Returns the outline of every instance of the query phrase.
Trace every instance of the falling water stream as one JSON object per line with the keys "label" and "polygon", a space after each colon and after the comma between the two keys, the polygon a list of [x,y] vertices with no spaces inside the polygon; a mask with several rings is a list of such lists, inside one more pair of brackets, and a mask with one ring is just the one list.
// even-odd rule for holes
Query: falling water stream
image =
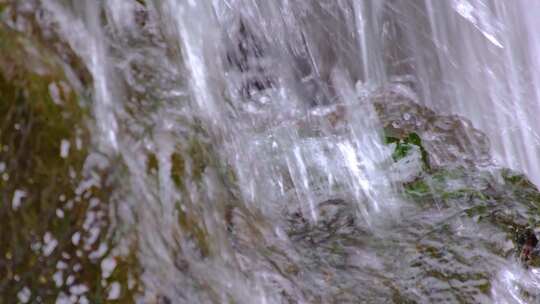
{"label": "falling water stream", "polygon": [[[534,184],[540,184],[540,39],[537,33],[540,17],[540,2],[523,0],[421,0],[269,1],[247,0],[22,0],[11,6],[21,17],[2,19],[9,27],[24,33],[31,18],[49,40],[63,47],[54,49],[70,83],[90,113],[86,119],[91,136],[85,168],[90,177],[98,166],[111,172],[110,226],[117,252],[131,252],[137,256],[141,286],[134,301],[144,303],[534,303],[540,300],[540,269],[523,263],[522,243],[512,238],[525,227],[536,228],[540,220],[540,196],[533,185],[514,172],[524,172]],[[67,289],[55,303],[83,303],[83,293]],[[114,301],[113,287],[103,283]],[[29,299],[19,292],[19,300]],[[69,153],[69,145],[60,150]]]}

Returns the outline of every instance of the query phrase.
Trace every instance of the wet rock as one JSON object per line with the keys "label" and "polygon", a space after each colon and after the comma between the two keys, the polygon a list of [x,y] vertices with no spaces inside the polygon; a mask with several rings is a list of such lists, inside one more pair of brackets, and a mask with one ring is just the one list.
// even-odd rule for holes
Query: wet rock
{"label": "wet rock", "polygon": [[258,93],[274,86],[274,81],[268,74],[268,69],[264,61],[265,52],[263,44],[255,35],[244,20],[240,20],[238,24],[236,32],[232,36],[229,49],[226,56],[227,62],[230,67],[238,72],[240,76],[239,91],[241,96],[247,100],[251,100]]}
{"label": "wet rock", "polygon": [[167,296],[163,296],[159,295],[157,300],[157,304],[171,304],[173,303]]}
{"label": "wet rock", "polygon": [[520,260],[525,263],[529,262],[533,260],[537,254],[537,250],[536,248],[538,244],[538,240],[535,233],[532,229],[529,228],[517,233],[517,242]]}
{"label": "wet rock", "polygon": [[439,115],[430,109],[417,103],[417,99],[410,89],[402,85],[395,84],[381,89],[371,96],[387,136],[402,139],[414,133],[419,135],[430,157],[431,166],[440,167],[458,164],[464,164],[478,166],[485,166],[491,164],[489,141],[485,135],[473,127],[469,121],[464,118],[453,115]]}
{"label": "wet rock", "polygon": [[72,296],[92,302],[101,302],[107,299],[106,288],[120,286],[121,294],[114,294],[119,302],[130,302],[139,287],[135,250],[128,250],[128,255],[114,251],[119,242],[108,233],[112,226],[109,216],[111,192],[115,185],[109,181],[113,167],[109,161],[97,152],[88,148],[91,141],[88,128],[89,112],[80,102],[76,87],[66,76],[61,59],[41,43],[43,37],[32,32],[31,27],[13,29],[4,18],[0,23],[0,199],[0,277],[0,300],[15,299],[23,289],[30,303],[51,303],[59,299]]}
{"label": "wet rock", "polygon": [[304,217],[302,213],[298,211],[288,215],[289,229],[288,234],[295,240],[304,239],[310,242],[318,243],[329,237],[339,235],[353,234],[356,227],[355,222],[356,216],[356,211],[351,203],[341,199],[331,199],[318,204],[317,208],[318,220],[314,223]]}

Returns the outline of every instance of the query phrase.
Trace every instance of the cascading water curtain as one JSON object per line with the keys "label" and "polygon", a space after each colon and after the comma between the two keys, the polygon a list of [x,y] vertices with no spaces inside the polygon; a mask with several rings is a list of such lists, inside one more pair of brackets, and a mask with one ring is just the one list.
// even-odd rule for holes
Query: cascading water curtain
{"label": "cascading water curtain", "polygon": [[540,111],[540,39],[536,34],[540,4],[533,1],[473,0],[346,0],[342,1],[256,0],[27,0],[0,2],[0,223],[0,303],[532,303],[540,300],[540,247],[535,233],[540,225],[540,194],[534,184],[540,184],[540,124],[536,118]]}

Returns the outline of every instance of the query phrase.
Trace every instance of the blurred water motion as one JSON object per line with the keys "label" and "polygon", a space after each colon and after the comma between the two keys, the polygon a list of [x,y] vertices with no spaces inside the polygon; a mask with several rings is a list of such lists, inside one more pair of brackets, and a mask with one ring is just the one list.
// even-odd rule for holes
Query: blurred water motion
{"label": "blurred water motion", "polygon": [[[540,219],[540,195],[533,183],[540,184],[540,124],[536,118],[540,111],[540,40],[537,36],[540,3],[529,1],[478,0],[345,1],[167,0],[24,0],[0,5],[0,47],[6,55],[0,55],[0,90],[19,92],[1,95],[3,152],[0,159],[2,205],[0,214],[30,232],[13,242],[14,225],[0,235],[0,265],[0,295],[26,303],[92,303],[102,301],[150,303],[524,303],[540,301],[535,231]],[[25,146],[13,128],[52,146]],[[24,152],[37,159],[29,165],[15,156]],[[67,220],[63,225],[42,215],[54,206],[51,216]],[[66,182],[57,185],[41,172],[50,172]],[[44,118],[43,129],[32,124],[34,115]],[[40,228],[29,214],[45,219]],[[39,184],[26,183],[39,175]],[[68,262],[75,254],[82,262]]]}

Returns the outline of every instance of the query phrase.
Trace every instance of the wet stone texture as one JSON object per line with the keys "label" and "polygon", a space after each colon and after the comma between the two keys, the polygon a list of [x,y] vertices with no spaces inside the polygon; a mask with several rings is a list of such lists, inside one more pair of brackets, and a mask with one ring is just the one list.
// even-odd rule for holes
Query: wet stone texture
{"label": "wet stone texture", "polygon": [[[41,44],[41,33],[29,32],[23,33],[10,26],[9,9],[3,6],[3,19],[0,25],[0,303],[76,303],[102,303],[107,300],[119,303],[131,303],[139,288],[137,280],[137,263],[134,255],[128,249],[121,252],[116,249],[118,236],[111,228],[109,203],[111,190],[115,185],[109,181],[113,169],[108,160],[97,152],[89,150],[88,111],[83,105],[78,93],[66,79],[60,59]],[[19,19],[19,23],[30,23],[31,19]]]}
{"label": "wet stone texture", "polygon": [[[84,89],[92,81],[83,64],[55,34],[54,25],[44,26],[48,19],[39,11],[38,0],[7,5],[0,2],[0,202],[0,303],[132,303],[138,300],[152,298],[151,303],[181,303],[195,298],[204,303],[222,303],[228,292],[242,295],[241,284],[228,286],[210,266],[199,272],[201,265],[211,265],[222,253],[218,249],[228,247],[246,287],[257,273],[264,275],[270,291],[278,295],[270,303],[491,303],[499,269],[516,264],[525,271],[540,267],[540,250],[536,234],[540,220],[540,192],[525,176],[491,165],[488,139],[461,117],[440,115],[417,103],[411,91],[399,85],[382,88],[371,97],[384,128],[385,142],[394,150],[388,162],[396,164],[414,154],[423,162],[419,171],[398,186],[401,203],[399,213],[388,220],[367,224],[359,214],[358,203],[342,196],[317,203],[318,222],[313,222],[292,206],[271,220],[240,203],[234,173],[224,175],[226,188],[210,201],[216,209],[211,215],[221,226],[215,225],[213,232],[223,230],[226,241],[212,235],[201,198],[196,194],[175,203],[174,216],[179,228],[174,234],[179,250],[170,244],[176,278],[185,276],[184,285],[170,287],[183,298],[160,294],[144,299],[145,291],[139,279],[146,269],[141,268],[138,239],[124,231],[117,221],[119,191],[128,179],[120,160],[110,158],[92,148],[92,119]],[[220,160],[197,132],[168,153],[167,161],[150,148],[145,155],[146,174],[156,181],[151,187],[158,188],[159,181],[168,180],[183,194],[194,188],[198,194],[207,192],[209,174]],[[146,84],[132,91],[126,109],[134,138],[145,132],[138,129],[139,124],[150,126],[155,122],[147,116],[155,110],[155,98],[174,104],[178,98],[149,90],[160,85],[160,80],[147,75],[164,75],[165,54],[145,54],[131,64],[124,77],[127,85]],[[227,62],[241,72],[259,69],[251,63],[262,56],[255,44],[250,51],[240,48]],[[256,92],[273,86],[272,80],[254,78],[240,86],[247,100]],[[518,292],[531,303],[540,301],[540,291],[517,283]],[[326,116],[332,126],[342,124],[345,108],[339,108]],[[111,53],[120,57],[121,49],[146,37],[135,35],[114,47]],[[142,9],[144,1],[139,1],[137,22],[143,27],[151,18]],[[165,76],[174,84],[184,76],[173,73]],[[150,260],[156,264],[163,262],[151,255]],[[240,28],[240,34],[251,39],[249,34]],[[68,80],[67,71],[75,75]],[[219,248],[217,241],[227,244]]]}
{"label": "wet stone texture", "polygon": [[412,133],[417,133],[422,139],[425,149],[429,152],[431,164],[436,167],[447,166],[459,163],[465,165],[487,165],[491,161],[489,141],[485,135],[473,127],[470,122],[463,118],[454,115],[448,116],[438,115],[430,109],[420,105],[414,101],[415,97],[409,88],[401,85],[391,85],[380,90],[374,94],[373,101],[388,136],[396,138],[403,138]]}
{"label": "wet stone texture", "polygon": [[[411,153],[419,153],[426,164],[415,178],[402,184],[401,196],[406,200],[398,218],[371,228],[355,216],[357,209],[354,203],[338,198],[318,203],[319,220],[315,225],[296,211],[287,215],[288,234],[302,263],[296,278],[312,291],[306,298],[312,303],[356,303],[360,298],[367,303],[389,302],[400,303],[490,303],[493,299],[493,284],[502,265],[521,264],[524,269],[532,269],[536,267],[540,250],[535,232],[540,220],[540,194],[535,186],[524,176],[506,169],[495,168],[490,164],[489,147],[486,137],[459,117],[438,115],[393,88],[376,93],[374,98],[387,136],[386,142],[394,147],[393,159],[396,163]],[[539,299],[539,293],[516,282],[520,295],[533,302]]]}

